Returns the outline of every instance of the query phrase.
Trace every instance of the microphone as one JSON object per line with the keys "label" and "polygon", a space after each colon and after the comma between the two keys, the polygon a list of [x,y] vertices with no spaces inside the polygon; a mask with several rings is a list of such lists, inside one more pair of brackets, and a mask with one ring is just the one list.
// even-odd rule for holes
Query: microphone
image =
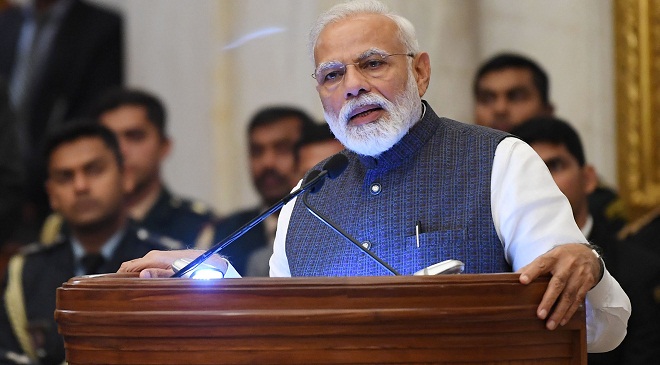
{"label": "microphone", "polygon": [[325,178],[329,177],[333,179],[340,175],[344,171],[348,164],[348,158],[342,154],[336,154],[327,161],[322,167],[322,171],[315,173],[312,171],[302,186],[281,199],[267,210],[251,220],[224,239],[219,242],[176,272],[170,277],[181,277],[191,272],[210,257],[225,248],[276,211],[280,209],[291,200],[301,194],[309,190],[313,190],[318,191],[322,185]]}
{"label": "microphone", "polygon": [[[322,181],[312,189],[305,192],[302,200],[308,211],[333,230],[345,238],[371,257],[374,260],[391,273],[396,276],[402,275],[400,273],[372,252],[366,248],[359,242],[321,213],[310,205],[308,201],[308,197],[311,192],[313,194],[319,191],[324,181]],[[309,176],[311,176],[317,170],[311,172]],[[335,178],[329,175],[327,176],[331,178]]]}

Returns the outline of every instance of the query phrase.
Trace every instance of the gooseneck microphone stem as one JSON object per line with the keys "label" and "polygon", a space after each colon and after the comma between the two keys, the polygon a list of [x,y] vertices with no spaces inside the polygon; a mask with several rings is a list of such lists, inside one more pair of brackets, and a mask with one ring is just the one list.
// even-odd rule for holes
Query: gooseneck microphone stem
{"label": "gooseneck microphone stem", "polygon": [[347,239],[381,265],[385,269],[397,276],[401,274],[387,263],[377,256],[375,254],[365,247],[353,237],[348,234],[341,228],[335,224],[317,210],[311,206],[308,202],[307,198],[309,194],[308,190],[303,196],[303,202],[307,209],[321,221],[336,232]]}
{"label": "gooseneck microphone stem", "polygon": [[233,233],[213,246],[170,277],[181,277],[191,272],[210,257],[222,250],[255,226],[260,223],[273,213],[281,208],[291,200],[306,191],[314,187],[327,176],[329,172],[327,170],[323,170],[298,189],[281,199],[267,210],[251,220]]}

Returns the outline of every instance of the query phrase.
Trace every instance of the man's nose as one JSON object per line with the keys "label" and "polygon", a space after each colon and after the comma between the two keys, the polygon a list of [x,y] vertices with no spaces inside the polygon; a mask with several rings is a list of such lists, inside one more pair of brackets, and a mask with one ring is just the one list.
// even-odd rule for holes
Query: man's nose
{"label": "man's nose", "polygon": [[360,95],[358,94],[369,92],[371,88],[366,76],[363,75],[360,71],[357,65],[351,64],[346,66],[345,71],[342,82],[344,83],[344,94],[346,99]]}
{"label": "man's nose", "polygon": [[77,192],[83,192],[88,190],[89,186],[89,181],[85,174],[80,173],[82,174],[77,174],[74,176],[73,183],[74,190]]}
{"label": "man's nose", "polygon": [[496,98],[493,104],[493,108],[496,114],[506,114],[508,111],[509,103],[506,97],[501,97],[501,96]]}

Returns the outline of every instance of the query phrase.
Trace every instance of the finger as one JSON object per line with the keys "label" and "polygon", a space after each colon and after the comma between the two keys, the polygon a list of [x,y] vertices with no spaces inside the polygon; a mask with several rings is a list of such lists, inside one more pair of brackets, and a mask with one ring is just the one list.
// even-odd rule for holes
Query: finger
{"label": "finger", "polygon": [[578,292],[573,301],[561,320],[560,325],[564,326],[573,316],[577,311],[583,304],[588,290],[588,287],[583,286],[578,289]]}
{"label": "finger", "polygon": [[573,304],[565,314],[560,323],[561,326],[565,326],[575,314],[582,304],[582,300],[576,300]]}
{"label": "finger", "polygon": [[[559,278],[553,277],[550,281],[541,301],[537,309],[537,317],[543,320],[547,319],[551,311],[557,300],[560,296],[565,286],[565,282]],[[556,314],[556,309],[552,312]]]}
{"label": "finger", "polygon": [[171,277],[174,273],[173,271],[174,270],[149,268],[150,269],[145,269],[141,271],[140,272],[140,278],[167,278]]}
{"label": "finger", "polygon": [[147,259],[146,257],[136,260],[122,264],[123,269],[126,270],[123,272],[136,272],[141,271],[147,269],[169,269],[172,267],[168,263],[157,260]]}
{"label": "finger", "polygon": [[[552,301],[552,303],[542,303],[540,307],[544,305],[543,310],[551,310],[551,312],[546,323],[546,327],[551,330],[555,329],[562,320],[567,311],[570,309],[575,300],[575,293],[568,290],[564,288],[563,292],[559,293],[559,296]],[[549,307],[545,306],[549,305]]]}
{"label": "finger", "polygon": [[521,274],[519,279],[521,283],[526,285],[530,283],[541,275],[549,273],[551,268],[550,261],[551,260],[547,255],[543,255],[538,257],[530,263],[519,270],[520,274]]}

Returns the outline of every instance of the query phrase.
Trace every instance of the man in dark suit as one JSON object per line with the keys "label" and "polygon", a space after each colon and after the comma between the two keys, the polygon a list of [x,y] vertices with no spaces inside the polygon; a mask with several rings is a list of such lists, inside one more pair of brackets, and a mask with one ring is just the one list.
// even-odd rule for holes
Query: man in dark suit
{"label": "man in dark suit", "polygon": [[[228,236],[270,206],[288,194],[300,177],[296,166],[295,146],[306,131],[312,129],[315,123],[306,113],[299,109],[291,107],[267,107],[257,112],[252,118],[248,127],[250,170],[253,183],[261,199],[261,206],[234,213],[219,222],[216,229],[216,243]],[[229,257],[236,270],[244,276],[269,276],[268,261],[273,251],[272,247],[277,220],[275,214],[252,229],[221,252],[221,254]]]}
{"label": "man in dark suit", "polygon": [[108,87],[123,84],[123,57],[122,22],[119,15],[79,0],[34,0],[22,7],[9,7],[0,13],[0,75],[9,81],[11,101],[18,120],[19,139],[24,163],[28,166],[27,193],[28,204],[24,208],[25,220],[31,221],[32,230],[26,233],[28,240],[30,232],[36,231],[47,212],[47,200],[43,191],[43,161],[39,152],[46,132],[71,119],[82,116],[96,97]]}
{"label": "man in dark suit", "polygon": [[173,249],[151,239],[148,234],[138,234],[139,230],[128,221],[125,205],[125,194],[132,189],[132,178],[125,173],[118,143],[113,133],[104,127],[91,123],[82,125],[70,124],[52,136],[46,143],[48,174],[46,185],[49,199],[53,209],[63,216],[69,228],[69,234],[51,245],[35,244],[27,246],[10,260],[0,308],[0,364],[22,359],[41,364],[61,364],[64,360],[64,346],[53,317],[56,303],[56,289],[70,278],[77,275],[115,272],[123,262],[139,257],[154,249]]}

